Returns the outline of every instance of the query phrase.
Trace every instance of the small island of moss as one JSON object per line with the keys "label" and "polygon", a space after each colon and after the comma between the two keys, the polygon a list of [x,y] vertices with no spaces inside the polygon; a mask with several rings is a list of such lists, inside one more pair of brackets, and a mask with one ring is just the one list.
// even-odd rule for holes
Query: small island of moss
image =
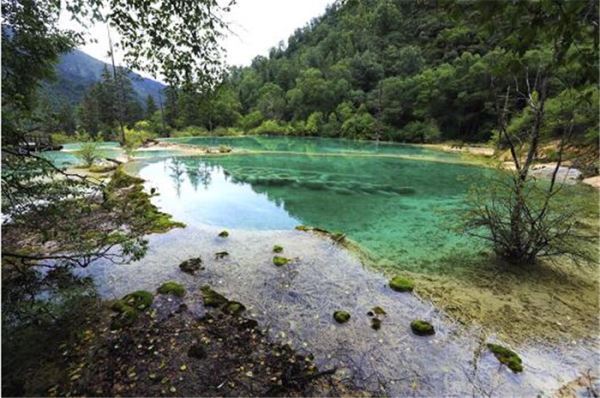
{"label": "small island of moss", "polygon": [[161,294],[170,294],[174,295],[178,297],[183,297],[185,294],[185,288],[180,284],[176,282],[170,281],[165,283],[158,288],[157,292]]}
{"label": "small island of moss", "polygon": [[399,276],[395,276],[390,280],[389,285],[392,290],[399,292],[409,292],[413,290],[414,288],[414,282],[410,279]]}
{"label": "small island of moss", "polygon": [[334,312],[333,317],[337,323],[345,323],[349,320],[351,316],[350,315],[347,311],[339,310]]}
{"label": "small island of moss", "polygon": [[415,320],[411,322],[410,327],[414,334],[421,336],[426,336],[435,334],[435,332],[434,328],[432,324],[426,321],[420,320]]}
{"label": "small island of moss", "polygon": [[511,350],[507,348],[500,345],[488,343],[487,346],[488,348],[501,363],[505,365],[515,373],[523,372],[523,367],[521,358],[517,354]]}

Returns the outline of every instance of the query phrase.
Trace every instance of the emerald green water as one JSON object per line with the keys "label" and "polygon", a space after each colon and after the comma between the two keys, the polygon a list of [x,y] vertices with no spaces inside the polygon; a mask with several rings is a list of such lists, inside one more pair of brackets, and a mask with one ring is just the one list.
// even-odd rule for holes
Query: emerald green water
{"label": "emerald green water", "polygon": [[[227,156],[162,158],[143,162],[138,174],[161,193],[156,199],[160,208],[189,225],[207,225],[246,229],[290,229],[301,224],[342,232],[365,248],[374,258],[390,265],[417,266],[421,269],[430,265],[435,267],[440,258],[455,253],[476,252],[481,249],[479,243],[454,231],[459,222],[464,196],[470,185],[487,171],[483,168],[451,163],[383,156],[333,155],[341,148],[352,146],[347,142],[337,142],[333,147],[316,145],[313,140],[265,138],[269,147],[288,148],[297,153],[300,147],[324,150],[307,155],[278,153],[240,154]],[[386,146],[387,153],[410,157],[417,155],[447,159],[452,156],[409,146]],[[218,143],[239,141],[235,139],[218,139]],[[368,155],[369,147],[363,146],[358,149]]]}
{"label": "emerald green water", "polygon": [[238,149],[255,152],[291,152],[311,154],[319,153],[324,154],[338,154],[342,153],[351,154],[372,154],[405,156],[417,158],[432,157],[439,159],[457,160],[456,155],[448,153],[432,150],[417,146],[385,142],[338,139],[317,137],[311,138],[287,137],[252,136],[242,136],[238,137],[188,137],[164,139],[161,141],[200,146],[213,146],[226,145]]}

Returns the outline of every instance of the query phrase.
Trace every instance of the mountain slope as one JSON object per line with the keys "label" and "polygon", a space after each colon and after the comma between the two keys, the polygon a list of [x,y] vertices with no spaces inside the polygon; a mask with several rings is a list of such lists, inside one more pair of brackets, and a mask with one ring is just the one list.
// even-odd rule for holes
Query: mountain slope
{"label": "mountain slope", "polygon": [[[101,74],[105,66],[112,70],[110,65],[91,56],[79,50],[74,50],[63,55],[60,59],[56,67],[56,80],[51,82],[46,85],[45,90],[51,98],[66,100],[73,104],[79,103],[83,97],[86,91],[91,85],[100,80]],[[130,72],[129,75],[134,89],[141,101],[144,101],[148,95],[151,95],[158,104],[160,91],[165,88],[165,85],[152,79],[145,78],[134,72]]]}

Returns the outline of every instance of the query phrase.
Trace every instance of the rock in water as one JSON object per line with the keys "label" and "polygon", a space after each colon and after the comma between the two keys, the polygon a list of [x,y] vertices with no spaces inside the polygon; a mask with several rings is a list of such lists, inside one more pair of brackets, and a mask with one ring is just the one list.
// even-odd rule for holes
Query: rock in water
{"label": "rock in water", "polygon": [[413,320],[410,325],[412,330],[414,334],[421,336],[433,335],[435,332],[434,328],[432,324],[426,321],[420,320]]}
{"label": "rock in water", "polygon": [[179,265],[179,267],[182,271],[192,275],[197,271],[202,269],[202,261],[200,257],[196,257],[198,258],[193,258],[186,260]]}
{"label": "rock in water", "polygon": [[350,315],[348,312],[341,310],[334,312],[333,317],[338,323],[345,323],[350,319]]}
{"label": "rock in water", "polygon": [[390,288],[396,291],[401,292],[409,292],[413,290],[414,288],[414,282],[411,280],[400,276],[396,276],[390,280],[389,284]]}

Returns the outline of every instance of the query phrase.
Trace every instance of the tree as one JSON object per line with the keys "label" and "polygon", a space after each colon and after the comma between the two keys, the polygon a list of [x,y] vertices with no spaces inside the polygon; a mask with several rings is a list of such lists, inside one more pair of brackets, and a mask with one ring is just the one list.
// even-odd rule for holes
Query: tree
{"label": "tree", "polygon": [[150,95],[148,95],[146,99],[145,114],[147,119],[150,119],[152,116],[157,111],[157,107],[154,101],[154,98]]}
{"label": "tree", "polygon": [[[538,184],[530,178],[530,171],[537,156],[546,114],[549,91],[554,84],[567,84],[572,87],[576,84],[595,82],[597,77],[596,73],[585,73],[589,68],[581,68],[584,72],[575,79],[556,79],[561,69],[572,59],[585,62],[590,60],[588,49],[597,55],[598,12],[596,2],[575,2],[563,3],[545,2],[535,3],[521,2],[509,7],[506,3],[482,3],[477,18],[494,15],[494,21],[507,19],[512,21],[499,26],[494,22],[494,29],[503,34],[499,47],[507,53],[508,65],[497,64],[495,72],[511,70],[525,77],[523,82],[516,80],[495,87],[500,95],[496,107],[498,111],[498,128],[501,139],[507,143],[515,169],[509,176],[502,174],[497,182],[486,187],[486,193],[478,189],[467,226],[471,233],[491,241],[498,256],[513,264],[532,264],[539,256],[563,254],[575,256],[584,256],[578,241],[585,237],[578,232],[574,210],[568,204],[556,205],[561,186],[558,176],[565,146],[572,138],[575,116],[572,110],[565,109],[567,122],[561,130],[556,164],[549,183],[545,186]],[[531,120],[529,128],[518,136],[509,130],[508,123],[512,103],[524,103]],[[528,46],[542,39],[551,45],[542,50],[528,50]],[[545,16],[543,23],[537,18],[541,13]],[[492,84],[502,83],[503,79],[499,79]]]}
{"label": "tree", "polygon": [[[51,79],[57,56],[81,42],[82,37],[70,31],[61,31],[57,24],[63,6],[80,22],[104,21],[119,32],[127,66],[164,76],[167,82],[176,85],[185,82],[196,87],[212,86],[222,73],[221,53],[217,40],[225,26],[221,16],[230,8],[211,0],[189,2],[144,0],[133,3],[128,1],[72,0],[61,2],[46,0],[10,0],[2,3],[2,209],[3,217],[3,237],[3,265],[9,262],[16,267],[36,265],[58,266],[76,264],[85,266],[99,257],[125,261],[142,256],[146,248],[145,234],[163,218],[140,191],[123,192],[118,185],[126,180],[124,176],[113,178],[111,190],[91,180],[67,174],[40,157],[22,150],[19,144],[30,129],[37,88],[43,79]],[[106,97],[99,96],[97,106],[102,110],[110,110]],[[95,122],[94,112],[89,112],[86,123],[93,131]],[[53,236],[52,252],[44,250],[44,241]],[[99,121],[109,123],[112,119],[105,114],[98,117]],[[24,247],[20,242],[40,243],[35,247]],[[101,91],[89,94],[89,100],[96,94],[107,94]],[[93,105],[93,101],[87,101],[83,108]]]}
{"label": "tree", "polygon": [[267,83],[259,90],[259,97],[256,106],[259,111],[268,119],[282,119],[285,113],[286,108],[285,93],[281,87],[273,83]]}

